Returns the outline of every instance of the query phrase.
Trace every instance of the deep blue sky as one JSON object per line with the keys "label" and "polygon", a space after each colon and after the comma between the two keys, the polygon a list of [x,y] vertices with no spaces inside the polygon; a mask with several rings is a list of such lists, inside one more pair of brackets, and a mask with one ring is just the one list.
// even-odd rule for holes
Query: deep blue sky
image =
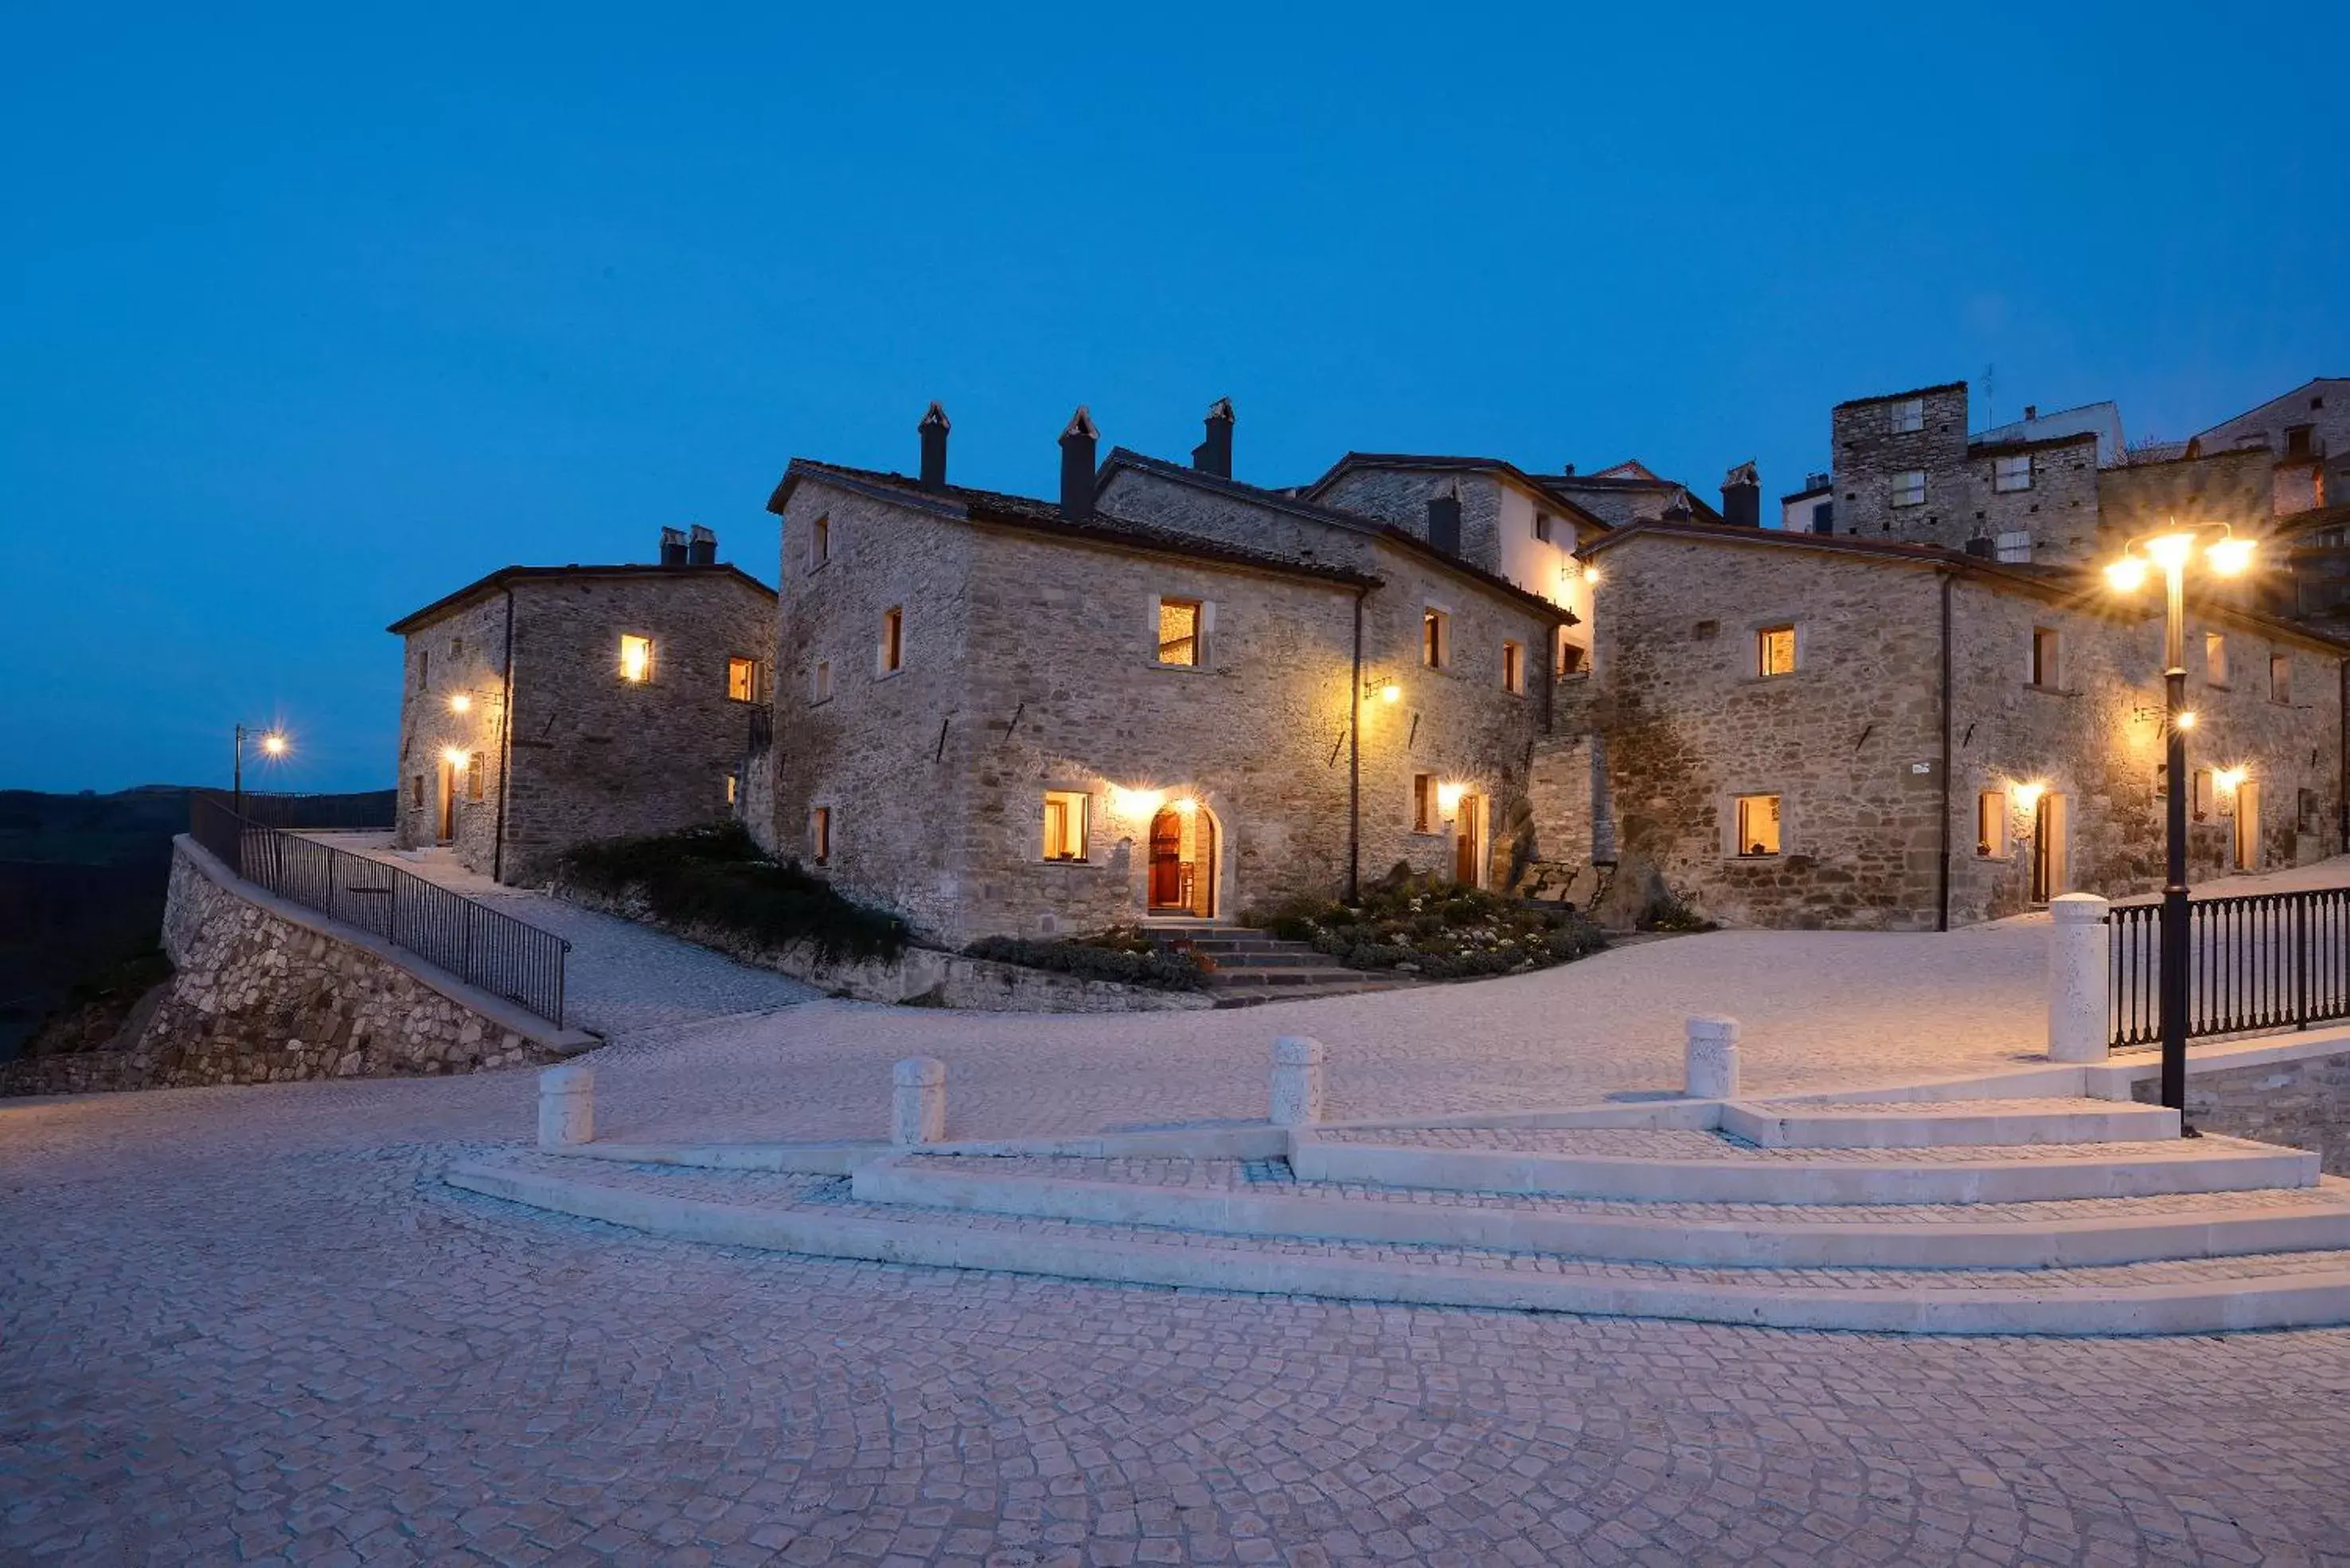
{"label": "deep blue sky", "polygon": [[910,468],[924,401],[949,406],[958,480],[1049,493],[1062,422],[1084,400],[1111,441],[1182,457],[1211,398],[1237,400],[1239,475],[1265,483],[1310,478],[1346,448],[1469,451],[1587,469],[1635,455],[1711,493],[1727,465],[1757,457],[1772,498],[1825,462],[1830,403],[1995,368],[1999,414],[2116,396],[2130,434],[2185,434],[2318,374],[2350,375],[2350,234],[2339,104],[2350,7],[2305,6],[2242,26],[2203,6],[1876,7],[1799,17],[1783,6],[1552,8],[1491,22],[1476,9],[1053,6],[1010,25],[976,7],[50,7],[16,3],[0,18],[0,785],[65,788],[224,780],[231,723],[283,716],[301,749],[274,782],[305,789],[388,785],[396,742],[397,616],[504,564],[647,558],[661,524],[709,523],[726,554],[772,581],[777,551],[764,500],[792,453]]}

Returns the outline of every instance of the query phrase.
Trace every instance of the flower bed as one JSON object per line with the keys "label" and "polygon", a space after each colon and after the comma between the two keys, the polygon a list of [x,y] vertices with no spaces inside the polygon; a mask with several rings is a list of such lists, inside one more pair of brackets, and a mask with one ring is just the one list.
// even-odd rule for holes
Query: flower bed
{"label": "flower bed", "polygon": [[1118,928],[1091,937],[1055,940],[1032,940],[1003,936],[984,937],[965,947],[965,956],[1071,974],[1086,979],[1174,991],[1204,990],[1209,971],[1203,959],[1160,950],[1134,928]]}
{"label": "flower bed", "polygon": [[1308,898],[1242,914],[1241,921],[1279,938],[1307,942],[1350,968],[1449,979],[1526,971],[1574,961],[1607,946],[1600,928],[1577,911],[1545,909],[1435,878],[1393,875],[1367,891],[1359,907]]}

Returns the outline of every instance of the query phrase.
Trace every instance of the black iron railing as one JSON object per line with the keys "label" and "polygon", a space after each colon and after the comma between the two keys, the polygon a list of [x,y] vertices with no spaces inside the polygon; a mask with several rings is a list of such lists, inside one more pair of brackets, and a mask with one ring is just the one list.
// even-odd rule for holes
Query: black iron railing
{"label": "black iron railing", "polygon": [[564,1023],[567,940],[396,867],[255,822],[235,813],[223,796],[197,795],[192,803],[191,836],[239,877],[283,898],[384,939],[476,987],[515,1002],[559,1028]]}
{"label": "black iron railing", "polygon": [[242,815],[256,825],[284,829],[390,829],[396,817],[396,792],[391,790],[333,794],[275,794],[246,790],[242,795]]}
{"label": "black iron railing", "polygon": [[[2313,1023],[2350,1017],[2350,889],[2332,888],[2194,901],[2189,907],[2189,1038],[2306,1027]],[[2107,915],[2111,936],[2110,1041],[2116,1048],[2159,1042],[2160,905],[2115,907]]]}

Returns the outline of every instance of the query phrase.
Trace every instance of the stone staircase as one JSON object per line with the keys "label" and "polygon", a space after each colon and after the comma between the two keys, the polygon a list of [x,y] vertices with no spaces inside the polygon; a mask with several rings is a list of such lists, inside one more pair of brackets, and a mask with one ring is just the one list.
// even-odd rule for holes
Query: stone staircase
{"label": "stone staircase", "polygon": [[1169,950],[1198,952],[1214,963],[1208,990],[1219,1007],[1240,1007],[1273,1002],[1394,990],[1415,983],[1410,977],[1352,970],[1307,943],[1280,940],[1250,927],[1204,923],[1153,929],[1153,939]]}
{"label": "stone staircase", "polygon": [[1958,1334],[2184,1334],[2350,1323],[2350,1182],[2321,1176],[2316,1154],[2220,1137],[2180,1138],[2176,1113],[2122,1101],[2054,1097],[1887,1102],[1684,1100],[1408,1124],[1194,1129],[1021,1145],[949,1145],[827,1156],[823,1170],[750,1169],[712,1149],[693,1168],[532,1154],[451,1172],[452,1186],[694,1240],[839,1256],[1144,1283],[1378,1301],[1689,1319],[1785,1327]]}

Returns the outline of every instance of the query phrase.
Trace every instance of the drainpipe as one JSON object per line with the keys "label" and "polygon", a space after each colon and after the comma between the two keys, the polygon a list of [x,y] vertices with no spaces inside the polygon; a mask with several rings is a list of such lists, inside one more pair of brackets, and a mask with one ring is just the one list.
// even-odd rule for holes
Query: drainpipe
{"label": "drainpipe", "polygon": [[511,768],[511,742],[515,693],[514,669],[514,596],[510,584],[504,590],[505,608],[504,643],[503,691],[499,705],[501,735],[497,807],[494,842],[493,883],[503,883],[503,845],[505,833]]}
{"label": "drainpipe", "polygon": [[2340,802],[2340,818],[2341,847],[2350,851],[2350,659],[2338,661],[2339,691],[2338,736],[2341,749],[2337,757],[2337,798]]}
{"label": "drainpipe", "polygon": [[1940,708],[1940,815],[1939,837],[1937,932],[1948,932],[1950,925],[1951,865],[1953,723],[1952,576],[1947,571],[1940,573],[1940,641],[1939,662]]}
{"label": "drainpipe", "polygon": [[1359,903],[1360,823],[1359,819],[1360,768],[1359,722],[1363,701],[1363,637],[1364,606],[1368,586],[1357,588],[1353,613],[1353,647],[1350,693],[1350,718],[1348,734],[1349,761],[1348,860],[1347,902]]}

